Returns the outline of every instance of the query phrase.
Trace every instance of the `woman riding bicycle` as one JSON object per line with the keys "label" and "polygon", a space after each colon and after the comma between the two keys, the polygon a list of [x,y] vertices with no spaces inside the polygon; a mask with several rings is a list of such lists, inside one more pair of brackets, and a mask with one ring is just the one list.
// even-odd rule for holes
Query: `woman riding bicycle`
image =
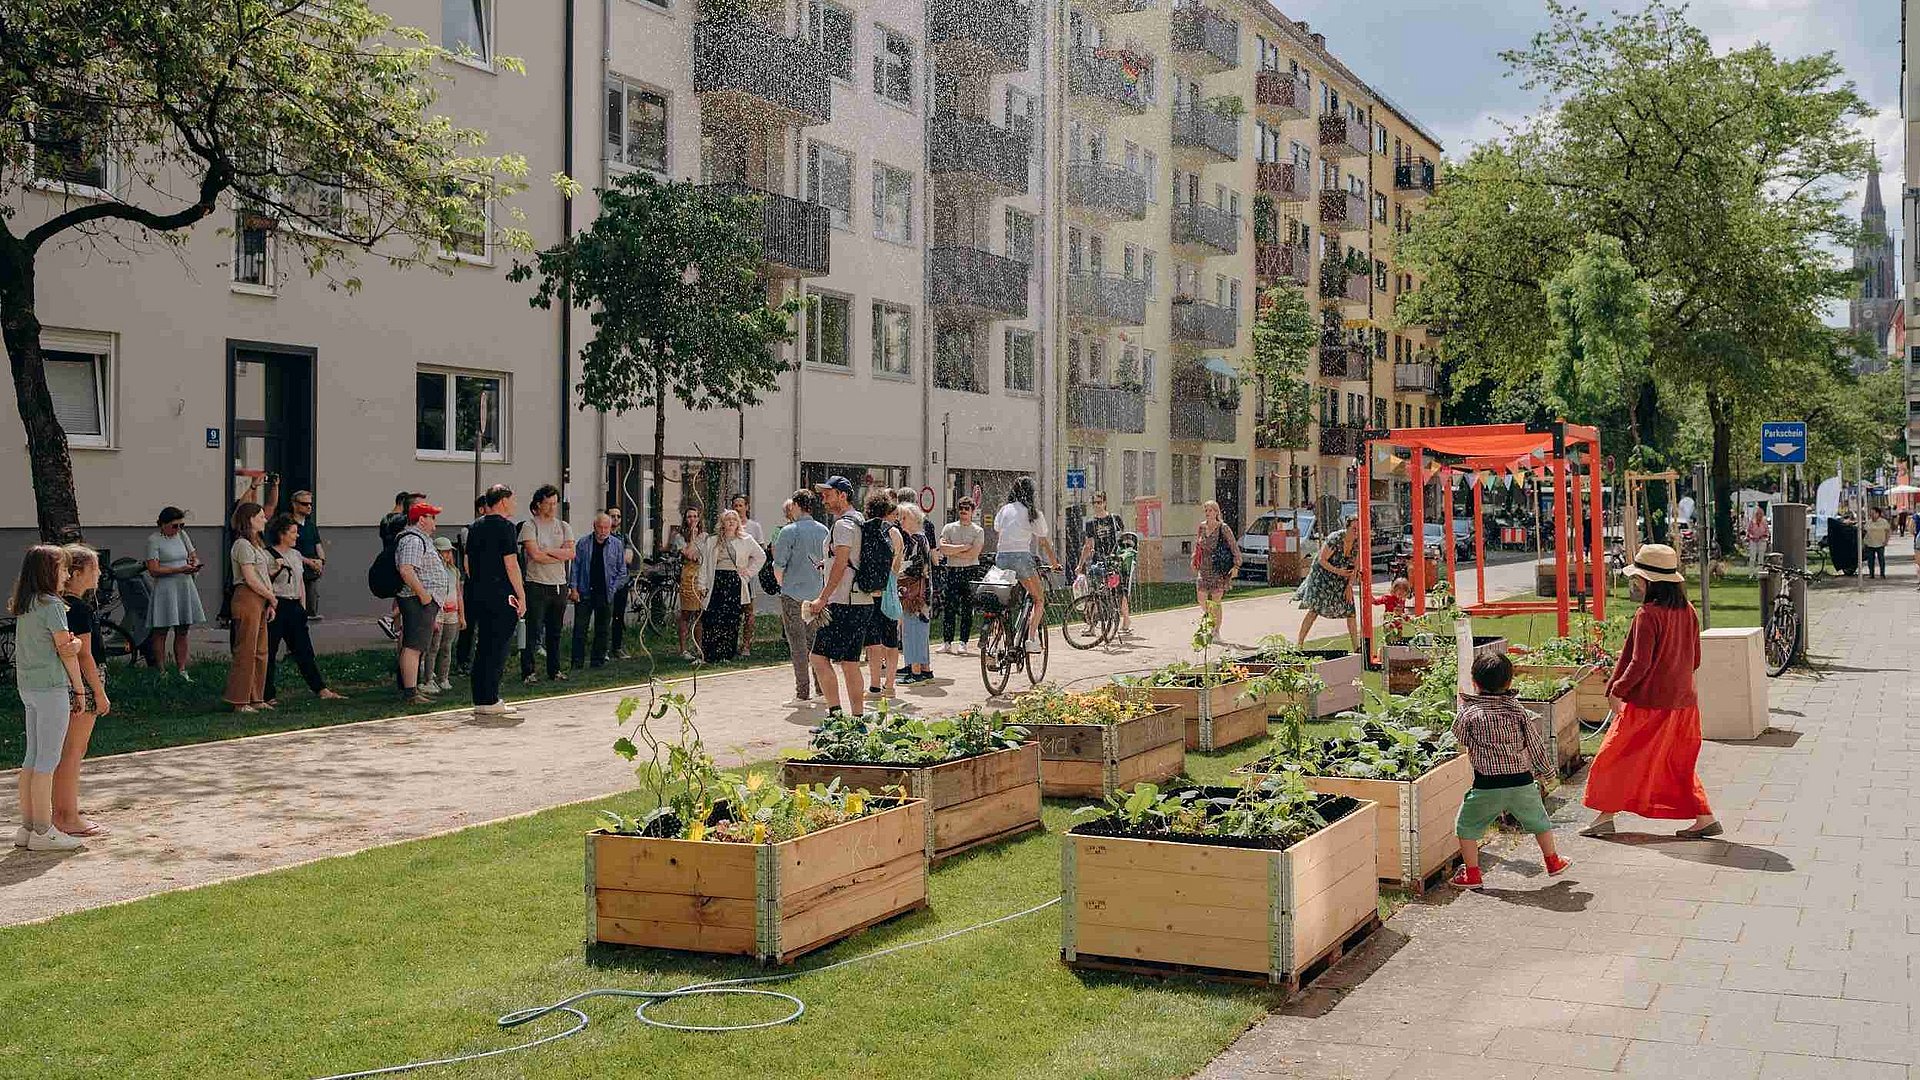
{"label": "woman riding bicycle", "polygon": [[1021,583],[1031,599],[1027,640],[1029,654],[1041,652],[1040,627],[1044,620],[1045,599],[1041,568],[1035,557],[1034,546],[1039,545],[1051,565],[1057,565],[1060,561],[1051,543],[1047,518],[1037,507],[1034,484],[1030,477],[1022,476],[1014,481],[1010,494],[1010,501],[1001,507],[993,520],[998,542],[994,565],[1011,571]]}

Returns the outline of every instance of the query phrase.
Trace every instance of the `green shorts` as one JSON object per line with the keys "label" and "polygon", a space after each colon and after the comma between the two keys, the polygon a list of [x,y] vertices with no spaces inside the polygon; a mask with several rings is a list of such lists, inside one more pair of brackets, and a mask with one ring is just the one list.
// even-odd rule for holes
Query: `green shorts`
{"label": "green shorts", "polygon": [[1552,831],[1552,826],[1537,784],[1503,788],[1472,788],[1466,794],[1456,820],[1456,836],[1478,842],[1502,813],[1510,814],[1524,831],[1534,835]]}

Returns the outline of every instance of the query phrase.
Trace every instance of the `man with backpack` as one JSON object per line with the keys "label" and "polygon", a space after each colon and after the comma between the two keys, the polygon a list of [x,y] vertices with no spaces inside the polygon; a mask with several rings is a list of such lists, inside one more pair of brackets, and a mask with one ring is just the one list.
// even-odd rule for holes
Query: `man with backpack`
{"label": "man with backpack", "polygon": [[[817,624],[821,619],[810,658],[813,673],[827,700],[829,715],[841,715],[842,689],[833,669],[837,666],[844,683],[846,704],[854,716],[864,713],[864,681],[859,659],[869,633],[869,623],[876,615],[872,573],[864,564],[862,527],[865,518],[850,505],[854,489],[847,477],[835,475],[816,488],[831,520],[828,568],[818,597],[803,605],[802,617]],[[890,547],[880,554],[880,561],[890,569],[892,553]],[[883,571],[878,589],[886,587]]]}
{"label": "man with backpack", "polygon": [[395,598],[402,625],[399,639],[397,681],[403,701],[409,705],[430,704],[434,700],[428,691],[418,685],[422,654],[427,650],[439,612],[438,597],[445,594],[450,586],[444,563],[433,546],[433,535],[441,509],[423,500],[411,504],[407,514],[408,524],[399,535],[394,546],[393,562],[402,584]]}

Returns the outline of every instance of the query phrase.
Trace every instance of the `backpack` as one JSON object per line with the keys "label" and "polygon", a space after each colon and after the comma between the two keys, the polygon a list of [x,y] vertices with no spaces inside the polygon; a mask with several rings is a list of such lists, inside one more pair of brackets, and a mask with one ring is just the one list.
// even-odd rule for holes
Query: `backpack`
{"label": "backpack", "polygon": [[758,572],[757,577],[760,588],[767,595],[772,596],[780,594],[780,586],[775,574],[772,555],[772,549],[770,545],[766,550],[766,558]]}
{"label": "backpack", "polygon": [[1234,559],[1234,550],[1228,542],[1226,533],[1223,528],[1218,534],[1209,556],[1211,568],[1214,574],[1224,576],[1232,571]]}
{"label": "backpack", "polygon": [[391,599],[397,596],[403,585],[394,556],[399,534],[383,535],[381,549],[367,570],[367,582],[369,590],[374,597],[382,599]]}
{"label": "backpack", "polygon": [[888,531],[895,526],[882,519],[862,522],[860,526],[861,544],[858,561],[854,568],[854,588],[860,592],[877,593],[885,590],[892,573],[893,549],[888,539]]}

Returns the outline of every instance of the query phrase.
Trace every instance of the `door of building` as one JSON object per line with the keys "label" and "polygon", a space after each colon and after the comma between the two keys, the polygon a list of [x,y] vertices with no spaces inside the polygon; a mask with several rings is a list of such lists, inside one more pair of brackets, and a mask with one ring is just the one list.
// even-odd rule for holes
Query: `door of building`
{"label": "door of building", "polygon": [[[222,525],[226,526],[232,509],[255,477],[262,477],[262,497],[267,492],[264,477],[276,474],[280,477],[280,507],[267,507],[272,514],[286,505],[294,491],[316,489],[314,441],[315,423],[314,374],[315,350],[303,347],[230,340],[227,345],[226,445],[229,463],[227,497],[222,509]],[[222,557],[223,583],[230,572],[229,561]],[[231,543],[231,533],[224,533],[223,552]]]}
{"label": "door of building", "polygon": [[1244,462],[1238,459],[1215,458],[1215,469],[1214,500],[1220,504],[1222,518],[1237,536],[1240,531],[1243,519]]}

